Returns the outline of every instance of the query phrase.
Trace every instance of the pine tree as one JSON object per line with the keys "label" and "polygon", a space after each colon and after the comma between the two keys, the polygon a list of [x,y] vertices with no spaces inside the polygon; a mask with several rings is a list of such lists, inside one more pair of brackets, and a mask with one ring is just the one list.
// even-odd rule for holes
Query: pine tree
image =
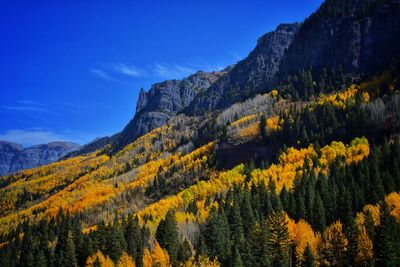
{"label": "pine tree", "polygon": [[156,238],[162,248],[167,250],[170,257],[171,262],[176,265],[177,261],[179,245],[179,237],[174,213],[171,210],[167,212],[165,219],[161,220],[156,231]]}
{"label": "pine tree", "polygon": [[260,118],[260,131],[262,140],[266,140],[267,136],[266,127],[266,119],[264,114],[262,114]]}
{"label": "pine tree", "polygon": [[231,248],[230,239],[230,234],[229,225],[226,217],[223,211],[220,215],[214,208],[211,212],[210,218],[207,220],[204,231],[203,237],[205,241],[207,255],[213,258],[217,258],[221,262],[226,263],[229,261]]}
{"label": "pine tree", "polygon": [[178,254],[178,261],[182,263],[183,263],[189,260],[192,255],[192,252],[191,247],[188,240],[185,238],[183,242],[180,245],[179,251]]}
{"label": "pine tree", "polygon": [[107,240],[106,251],[110,258],[116,263],[118,263],[118,261],[122,254],[126,249],[126,242],[124,236],[124,232],[120,223],[117,215],[115,215],[114,219],[113,224],[108,227],[107,234]]}
{"label": "pine tree", "polygon": [[390,214],[391,209],[384,200],[381,205],[380,212],[380,223],[377,227],[375,239],[374,246],[376,253],[376,264],[379,266],[398,266],[399,258],[399,253],[400,247],[398,242],[399,226],[395,218]]}
{"label": "pine tree", "polygon": [[314,202],[313,211],[312,209],[313,218],[312,222],[315,229],[321,232],[325,229],[326,225],[325,209],[320,196],[318,192],[316,195],[316,197]]}
{"label": "pine tree", "polygon": [[303,259],[301,263],[301,267],[316,267],[316,262],[315,257],[311,248],[309,244],[307,244],[304,250],[303,255]]}
{"label": "pine tree", "polygon": [[270,252],[269,252],[272,257],[272,266],[287,266],[289,262],[289,241],[288,224],[284,212],[274,213],[268,217],[268,227],[270,234],[268,241]]}
{"label": "pine tree", "polygon": [[355,262],[358,251],[359,241],[359,228],[355,221],[353,217],[351,217],[348,222],[345,226],[345,233],[346,237],[348,240],[348,247],[346,253],[346,265],[349,266],[356,266],[356,262]]}
{"label": "pine tree", "polygon": [[235,267],[243,267],[244,265],[240,254],[238,249],[235,249],[235,256],[233,260],[232,266]]}

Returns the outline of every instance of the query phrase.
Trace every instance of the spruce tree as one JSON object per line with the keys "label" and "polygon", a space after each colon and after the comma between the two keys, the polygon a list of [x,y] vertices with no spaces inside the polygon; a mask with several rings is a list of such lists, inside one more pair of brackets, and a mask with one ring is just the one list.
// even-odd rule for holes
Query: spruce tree
{"label": "spruce tree", "polygon": [[394,217],[391,214],[391,209],[384,200],[381,205],[380,214],[380,223],[377,227],[376,235],[375,239],[374,246],[376,253],[376,264],[379,266],[398,266],[399,260],[399,254],[400,246],[398,242],[399,238],[397,234],[399,234],[399,227],[398,223]]}
{"label": "spruce tree", "polygon": [[235,256],[233,260],[232,266],[235,267],[243,267],[244,265],[240,254],[238,249],[235,249]]}
{"label": "spruce tree", "polygon": [[307,244],[304,250],[303,255],[303,259],[301,262],[301,267],[316,267],[316,262],[315,257],[309,244],[307,242]]}
{"label": "spruce tree", "polygon": [[273,266],[288,266],[289,260],[289,241],[288,224],[285,215],[284,212],[274,213],[268,217],[268,227],[270,234],[268,241],[270,251],[269,252],[272,258],[271,262]]}
{"label": "spruce tree", "polygon": [[325,229],[326,225],[326,220],[325,209],[320,196],[318,192],[316,195],[312,212],[313,216],[313,218],[312,222],[315,229],[321,232]]}
{"label": "spruce tree", "polygon": [[156,238],[158,242],[163,249],[166,249],[170,257],[171,262],[176,265],[177,261],[179,246],[179,237],[174,213],[171,210],[167,212],[165,219],[161,220],[156,231]]}

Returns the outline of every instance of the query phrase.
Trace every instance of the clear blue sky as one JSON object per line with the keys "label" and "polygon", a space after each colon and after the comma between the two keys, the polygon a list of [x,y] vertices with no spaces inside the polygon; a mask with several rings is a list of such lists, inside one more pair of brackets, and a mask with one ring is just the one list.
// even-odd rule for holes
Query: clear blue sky
{"label": "clear blue sky", "polygon": [[75,141],[82,144],[96,137],[113,134],[121,130],[134,115],[138,91],[143,86],[147,91],[152,83],[173,78],[181,78],[197,70],[218,70],[243,58],[254,48],[257,38],[276,27],[279,23],[301,21],[318,8],[323,0],[274,0],[254,1],[246,0],[161,1],[133,0],[129,1],[61,0],[42,1],[2,0],[0,4],[0,89],[0,140],[14,141],[25,146],[57,140]]}

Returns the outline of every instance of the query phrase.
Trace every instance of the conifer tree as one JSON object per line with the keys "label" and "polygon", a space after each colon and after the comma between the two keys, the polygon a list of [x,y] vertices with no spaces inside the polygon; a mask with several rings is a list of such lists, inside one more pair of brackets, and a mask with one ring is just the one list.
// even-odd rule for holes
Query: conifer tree
{"label": "conifer tree", "polygon": [[235,249],[235,256],[233,260],[232,266],[235,267],[243,267],[244,265],[240,254],[238,249]]}
{"label": "conifer tree", "polygon": [[316,267],[316,262],[315,257],[311,248],[309,244],[307,244],[304,250],[303,255],[303,259],[301,263],[301,267]]}
{"label": "conifer tree", "polygon": [[272,266],[287,266],[289,261],[289,241],[288,224],[285,215],[282,211],[278,213],[274,213],[269,216],[268,221],[268,227],[270,234],[268,241],[268,245],[270,250],[270,254],[272,257],[272,261],[271,259]]}
{"label": "conifer tree", "polygon": [[400,248],[399,241],[400,241],[398,236],[399,232],[399,225],[395,218],[390,214],[391,209],[384,200],[381,205],[380,212],[380,223],[377,227],[375,241],[373,246],[376,250],[376,264],[379,266],[397,266],[399,262],[399,252]]}
{"label": "conifer tree", "polygon": [[156,238],[161,247],[167,251],[169,255],[170,259],[173,264],[177,263],[178,252],[179,246],[179,238],[175,216],[172,210],[167,212],[165,219],[161,220],[158,226],[156,233]]}

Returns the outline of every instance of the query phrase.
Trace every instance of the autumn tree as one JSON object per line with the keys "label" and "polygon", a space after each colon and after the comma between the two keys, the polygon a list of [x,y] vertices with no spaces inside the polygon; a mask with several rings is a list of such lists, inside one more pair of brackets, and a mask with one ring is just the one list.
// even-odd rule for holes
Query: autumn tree
{"label": "autumn tree", "polygon": [[345,266],[345,259],[348,243],[348,241],[343,231],[342,223],[340,221],[336,221],[336,222],[327,227],[322,236],[321,244],[319,248],[319,254],[322,267],[323,266]]}
{"label": "autumn tree", "polygon": [[365,227],[362,227],[359,233],[357,241],[358,241],[357,248],[356,262],[358,266],[366,266],[364,267],[374,266],[373,244],[367,233]]}

